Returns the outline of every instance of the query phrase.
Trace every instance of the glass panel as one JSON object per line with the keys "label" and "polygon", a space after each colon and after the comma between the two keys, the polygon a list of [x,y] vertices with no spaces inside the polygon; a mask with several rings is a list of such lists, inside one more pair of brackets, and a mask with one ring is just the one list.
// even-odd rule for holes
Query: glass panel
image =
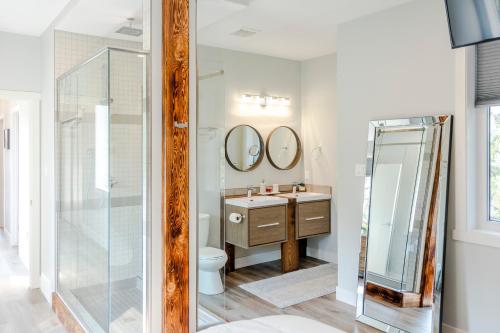
{"label": "glass panel", "polygon": [[[379,130],[377,134],[373,159],[372,197],[370,209],[370,231],[368,243],[367,280],[394,289],[400,290],[413,289],[413,285],[409,286],[404,272],[406,257],[407,244],[413,225],[412,221],[415,189],[418,184],[418,176],[421,165],[421,155],[423,137],[425,130],[421,128],[414,131],[394,131],[394,132]],[[416,255],[411,260],[415,263]]]}
{"label": "glass panel", "polygon": [[[221,261],[218,267],[211,267],[210,259],[202,254],[210,253],[211,249],[224,249],[224,231],[220,216],[225,213],[221,207],[221,194],[224,190],[224,178],[225,156],[224,148],[225,130],[225,92],[223,68],[223,64],[219,62],[202,61],[199,65],[200,75],[198,85],[198,135],[197,139],[198,161],[200,167],[197,168],[199,217],[198,222],[199,257],[198,320],[198,328],[202,329],[223,322],[223,313],[225,301],[224,291],[225,283],[225,274],[216,269],[222,269],[225,261]],[[213,258],[224,254],[224,251],[214,252]],[[219,288],[213,287],[219,284]],[[216,274],[220,274],[219,278]]]}
{"label": "glass panel", "polygon": [[58,166],[58,281],[57,292],[90,332],[142,332],[146,324],[144,320],[146,291],[144,275],[146,270],[144,245],[147,237],[147,208],[144,204],[144,194],[148,191],[147,154],[148,137],[146,92],[146,57],[142,54],[111,49],[105,51],[62,78],[58,80],[58,124],[57,128]]}
{"label": "glass panel", "polygon": [[107,146],[107,142],[96,142],[96,132],[100,129],[98,121],[102,115],[98,113],[105,108],[108,100],[107,89],[107,77],[108,57],[106,51],[59,81],[58,133],[59,159],[58,171],[59,175],[58,245],[58,291],[68,305],[91,332],[106,332],[108,328],[108,239],[109,217],[109,192],[96,182],[98,171],[95,166],[103,166],[97,163],[97,156],[107,156],[98,150]]}
{"label": "glass panel", "polygon": [[489,126],[490,130],[489,147],[489,212],[490,220],[497,222],[500,222],[500,106],[490,107],[489,116],[490,114]]}
{"label": "glass panel", "polygon": [[145,98],[144,89],[145,57],[139,54],[114,50],[110,50],[110,115],[109,124],[110,146],[110,198],[111,202],[110,217],[110,256],[110,332],[142,332],[143,328],[143,276],[143,237],[145,233],[143,219],[143,176],[145,169],[143,159],[143,133],[145,121],[143,117],[144,113]]}

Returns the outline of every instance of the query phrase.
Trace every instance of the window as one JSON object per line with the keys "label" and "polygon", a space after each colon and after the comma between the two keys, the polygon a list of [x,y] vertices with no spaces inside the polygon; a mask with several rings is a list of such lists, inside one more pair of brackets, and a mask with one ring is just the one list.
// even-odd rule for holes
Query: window
{"label": "window", "polygon": [[472,112],[471,124],[476,123],[475,131],[468,137],[472,140],[477,140],[474,154],[470,151],[469,156],[474,158],[475,182],[477,183],[475,196],[476,204],[476,227],[480,229],[500,232],[500,72],[493,70],[500,65],[500,41],[491,44],[479,45],[475,48],[476,53],[475,80],[475,108]]}
{"label": "window", "polygon": [[500,223],[500,106],[494,106],[489,108],[488,127],[489,129],[488,133],[489,137],[488,152],[488,180],[489,202],[488,213],[490,221]]}

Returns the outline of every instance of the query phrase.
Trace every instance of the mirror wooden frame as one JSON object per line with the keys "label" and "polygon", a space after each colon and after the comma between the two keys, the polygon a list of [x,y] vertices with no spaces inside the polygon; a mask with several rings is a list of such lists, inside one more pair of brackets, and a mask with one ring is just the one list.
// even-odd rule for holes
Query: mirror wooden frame
{"label": "mirror wooden frame", "polygon": [[[300,160],[302,153],[302,144],[300,139],[298,135],[291,127],[287,126],[280,126],[272,130],[271,132],[267,138],[266,143],[266,155],[271,165],[275,168],[279,170],[289,170],[296,166],[297,164]],[[272,158],[269,149],[270,145],[270,141],[274,133],[280,128],[284,128],[290,130],[294,136],[296,140],[297,144],[297,150],[294,158],[290,164],[287,167],[283,168],[278,166]]]}
{"label": "mirror wooden frame", "polygon": [[[253,127],[249,125],[245,124],[241,124],[234,127],[226,134],[225,141],[225,156],[226,160],[231,167],[235,170],[242,172],[248,172],[253,170],[257,168],[261,163],[263,159],[264,155],[264,142],[262,137],[258,130]],[[240,127],[245,127],[245,126],[250,128],[255,131],[258,137],[261,148],[259,152],[259,156],[255,163],[249,168],[244,170],[239,168],[235,165],[234,164],[229,157],[227,150],[227,145],[229,137],[234,130]]]}
{"label": "mirror wooden frame", "polygon": [[[434,256],[424,258],[424,271],[431,270],[433,279],[423,279],[421,288],[431,295],[432,312],[431,329],[432,333],[441,333],[443,306],[442,307],[443,293],[446,240],[446,227],[447,221],[450,163],[451,157],[452,115],[441,115],[401,119],[373,121],[369,123],[367,170],[372,170],[373,160],[372,156],[375,148],[375,136],[378,130],[382,128],[386,129],[392,127],[396,129],[412,128],[430,126],[439,126],[438,133],[437,154],[433,181],[427,221],[427,231],[425,235],[425,256]],[[365,231],[361,230],[361,240],[357,295],[356,320],[388,333],[407,333],[403,329],[393,326],[378,319],[366,315],[364,309],[366,278],[367,257],[369,233],[369,229],[372,177],[365,177],[365,188],[370,190],[365,192],[364,214],[367,218]],[[426,250],[434,247],[434,251]],[[424,292],[422,298],[426,297]],[[366,237],[365,242],[362,237]]]}

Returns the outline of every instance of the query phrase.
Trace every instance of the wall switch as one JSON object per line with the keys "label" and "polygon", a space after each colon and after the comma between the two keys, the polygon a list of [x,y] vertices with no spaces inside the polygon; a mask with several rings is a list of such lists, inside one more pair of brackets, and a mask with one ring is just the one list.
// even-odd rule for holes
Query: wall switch
{"label": "wall switch", "polygon": [[358,177],[365,177],[366,173],[366,165],[364,164],[356,164],[355,167],[355,176]]}

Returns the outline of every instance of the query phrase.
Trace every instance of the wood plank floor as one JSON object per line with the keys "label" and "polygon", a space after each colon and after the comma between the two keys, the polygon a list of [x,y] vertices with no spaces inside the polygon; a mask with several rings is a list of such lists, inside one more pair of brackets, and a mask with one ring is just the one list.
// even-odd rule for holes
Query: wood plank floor
{"label": "wood plank floor", "polygon": [[0,332],[5,333],[67,333],[52,310],[39,289],[30,290],[28,286],[28,272],[21,262],[17,254],[17,249],[10,246],[2,228],[0,228]]}
{"label": "wood plank floor", "polygon": [[[270,262],[242,268],[228,274],[225,278],[226,293],[214,296],[199,295],[199,301],[200,305],[227,321],[233,321],[254,318],[267,315],[286,314],[308,317],[322,322],[347,332],[362,333],[380,332],[355,320],[355,308],[337,300],[335,293],[282,309],[276,307],[238,287],[239,285],[275,276],[281,275],[281,260]],[[326,262],[308,257],[301,259],[300,269],[314,267]]]}

